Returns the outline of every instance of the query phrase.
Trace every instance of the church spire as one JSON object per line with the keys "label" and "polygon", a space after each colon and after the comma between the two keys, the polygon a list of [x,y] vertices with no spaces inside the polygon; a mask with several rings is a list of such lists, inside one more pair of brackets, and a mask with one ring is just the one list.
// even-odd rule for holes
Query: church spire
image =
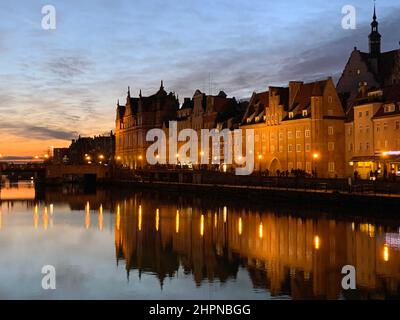
{"label": "church spire", "polygon": [[381,52],[381,36],[378,30],[378,26],[379,24],[377,20],[376,9],[375,0],[374,3],[374,7],[373,20],[371,23],[371,32],[369,36],[369,46],[370,52],[369,52],[371,57],[375,58],[379,57],[379,56]]}
{"label": "church spire", "polygon": [[160,90],[163,90],[164,89],[163,80],[161,80],[161,83]]}

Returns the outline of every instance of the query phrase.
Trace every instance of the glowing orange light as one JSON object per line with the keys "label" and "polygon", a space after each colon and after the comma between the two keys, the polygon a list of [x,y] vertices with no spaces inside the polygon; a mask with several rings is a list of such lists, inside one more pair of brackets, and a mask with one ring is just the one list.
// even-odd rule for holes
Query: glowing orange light
{"label": "glowing orange light", "polygon": [[141,205],[139,205],[138,218],[138,230],[141,231],[142,225],[142,209]]}
{"label": "glowing orange light", "polygon": [[120,228],[120,205],[118,205],[117,208],[116,221],[116,225],[118,231]]}
{"label": "glowing orange light", "polygon": [[204,234],[204,215],[201,215],[200,230],[200,235],[203,236]]}
{"label": "glowing orange light", "polygon": [[156,209],[156,214],[155,223],[156,231],[160,230],[159,229],[159,209]]}
{"label": "glowing orange light", "polygon": [[176,233],[179,233],[180,219],[179,214],[179,210],[177,210],[176,217]]}
{"label": "glowing orange light", "polygon": [[98,222],[98,226],[100,231],[103,230],[103,208],[101,203],[99,210]]}
{"label": "glowing orange light", "polygon": [[314,241],[314,246],[317,251],[320,247],[320,240],[319,236],[315,236]]}
{"label": "glowing orange light", "polygon": [[388,248],[387,244],[385,244],[383,250],[383,260],[386,262],[390,261],[389,260],[389,246]]}

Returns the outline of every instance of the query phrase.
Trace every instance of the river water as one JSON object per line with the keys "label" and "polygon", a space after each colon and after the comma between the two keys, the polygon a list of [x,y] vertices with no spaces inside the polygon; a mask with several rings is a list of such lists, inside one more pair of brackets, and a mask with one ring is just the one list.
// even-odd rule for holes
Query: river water
{"label": "river water", "polygon": [[[294,204],[257,206],[246,203],[211,195],[201,196],[149,191],[91,190],[69,187],[37,193],[30,181],[16,184],[5,183],[0,192],[0,299],[387,299],[400,297],[400,246],[399,219],[364,218],[362,210],[345,213],[323,208],[295,208]],[[345,265],[353,265],[356,270],[356,290],[343,290],[341,269]],[[42,289],[42,268],[47,265],[54,266],[56,273],[56,290]]]}

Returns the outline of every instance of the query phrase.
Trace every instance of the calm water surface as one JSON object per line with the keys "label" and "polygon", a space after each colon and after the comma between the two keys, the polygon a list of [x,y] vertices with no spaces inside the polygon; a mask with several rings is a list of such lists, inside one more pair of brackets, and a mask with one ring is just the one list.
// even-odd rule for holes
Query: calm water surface
{"label": "calm water surface", "polygon": [[[7,299],[62,299],[301,299],[320,298],[325,299],[400,298],[399,282],[400,276],[400,243],[399,224],[392,221],[375,222],[371,219],[361,218],[355,213],[343,219],[334,218],[323,210],[298,210],[287,208],[259,208],[226,200],[212,200],[212,195],[206,198],[149,192],[100,190],[92,192],[76,189],[49,190],[39,196],[30,183],[3,184],[0,194],[0,299]],[[347,264],[355,265],[357,272],[357,290],[350,293],[341,290],[341,267]],[[53,265],[56,269],[57,290],[44,291],[41,287],[41,270],[44,265]]]}

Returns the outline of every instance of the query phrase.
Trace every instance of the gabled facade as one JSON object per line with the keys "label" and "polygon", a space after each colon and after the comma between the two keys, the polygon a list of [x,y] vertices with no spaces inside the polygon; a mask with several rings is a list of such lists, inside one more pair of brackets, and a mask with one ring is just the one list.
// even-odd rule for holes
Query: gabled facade
{"label": "gabled facade", "polygon": [[271,175],[286,172],[290,173],[294,170],[300,170],[310,175],[316,175],[320,177],[344,177],[344,126],[345,114],[331,77],[326,80],[309,83],[291,81],[288,87],[269,87],[268,91],[253,95],[242,122],[241,129],[255,129],[255,146],[254,150],[255,166],[255,171],[266,172]]}
{"label": "gabled facade", "polygon": [[363,52],[355,48],[351,54],[337,85],[337,90],[348,110],[352,101],[357,97],[360,86],[366,86],[370,89],[388,86],[393,84],[400,83],[400,49],[385,52],[381,52],[381,36],[378,29],[378,23],[375,8],[374,9],[373,20],[371,24],[371,32],[369,36],[369,52]]}
{"label": "gabled facade", "polygon": [[141,168],[146,164],[145,160],[146,150],[151,143],[146,141],[146,135],[148,130],[156,128],[163,128],[169,120],[176,118],[176,113],[179,107],[179,102],[175,95],[171,92],[168,94],[164,89],[163,81],[158,92],[150,96],[146,97],[142,96],[141,91],[138,98],[131,97],[129,87],[125,106],[117,103],[116,118],[116,159],[124,165],[132,169]]}

